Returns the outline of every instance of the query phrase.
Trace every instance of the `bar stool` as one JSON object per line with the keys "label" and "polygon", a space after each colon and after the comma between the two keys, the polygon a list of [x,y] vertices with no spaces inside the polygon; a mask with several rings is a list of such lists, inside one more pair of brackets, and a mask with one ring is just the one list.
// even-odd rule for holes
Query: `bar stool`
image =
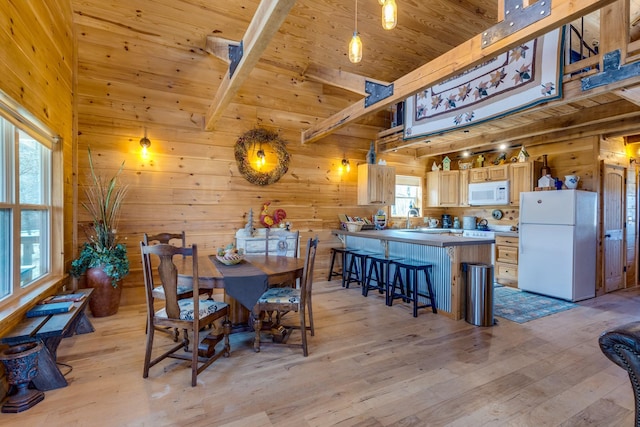
{"label": "bar stool", "polygon": [[[386,293],[389,285],[390,272],[389,267],[391,261],[400,260],[403,258],[395,257],[386,257],[382,254],[375,254],[367,257],[366,261],[369,261],[369,264],[366,276],[366,284],[362,289],[362,296],[368,296],[368,291],[376,289],[381,293]],[[375,281],[375,285],[371,284],[372,280]],[[384,300],[388,300],[387,295]]]}
{"label": "bar stool", "polygon": [[[331,281],[333,276],[342,276],[344,268],[346,255],[348,251],[347,249],[339,247],[335,248],[331,248],[331,261],[330,268],[327,281]],[[342,268],[340,272],[334,271],[334,266],[337,253],[340,254],[342,264]]]}
{"label": "bar stool", "polygon": [[[433,313],[437,313],[436,302],[431,280],[431,276],[432,264],[414,260],[406,259],[390,261],[396,268],[393,281],[388,285],[387,300],[387,305],[391,306],[394,299],[402,298],[404,301],[413,303],[413,317],[417,317],[417,309],[431,307]],[[420,293],[418,289],[418,271],[424,271],[426,280],[427,294]],[[426,298],[430,303],[423,305],[419,305],[419,297]],[[403,270],[405,279],[403,281],[402,274]],[[399,288],[399,292],[395,291]]]}
{"label": "bar stool", "polygon": [[348,249],[345,255],[345,262],[344,266],[348,267],[343,269],[343,276],[342,287],[349,288],[350,283],[357,283],[363,287],[365,283],[365,278],[366,260],[368,256],[374,255],[373,252],[355,249]]}

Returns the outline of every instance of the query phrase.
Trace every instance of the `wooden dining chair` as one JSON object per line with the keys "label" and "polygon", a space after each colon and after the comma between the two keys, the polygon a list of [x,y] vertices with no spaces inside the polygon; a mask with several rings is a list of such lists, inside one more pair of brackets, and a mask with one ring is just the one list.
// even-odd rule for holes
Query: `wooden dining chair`
{"label": "wooden dining chair", "polygon": [[[272,230],[267,227],[265,237],[265,254],[269,256],[270,249],[269,244],[271,235],[277,236],[278,240],[275,254],[279,256],[287,256],[287,253],[292,252],[293,254],[293,258],[298,258],[299,236],[301,232],[297,231],[294,232],[286,230],[270,231]],[[296,280],[289,280],[273,286],[271,287],[292,287],[299,286],[299,282]],[[292,243],[294,247],[289,247]],[[271,251],[272,255],[273,251]]]}
{"label": "wooden dining chair", "polygon": [[[231,331],[231,324],[229,320],[229,307],[226,303],[209,299],[203,299],[196,293],[187,298],[181,298],[178,294],[178,272],[172,258],[177,255],[192,258],[193,285],[198,289],[198,263],[197,248],[195,244],[188,248],[180,248],[167,244],[147,245],[141,241],[141,253],[147,303],[147,338],[143,374],[143,378],[147,378],[151,367],[167,357],[191,361],[192,378],[191,385],[196,386],[197,375],[221,356],[229,357],[230,352],[229,335]],[[181,342],[168,349],[161,343],[162,353],[152,359],[156,327],[165,327],[185,330]],[[159,257],[158,276],[164,291],[163,307],[156,311],[153,289],[156,287],[151,261],[151,255]],[[204,335],[200,330],[220,319],[222,320],[222,333],[216,336]],[[216,352],[212,347],[224,339],[224,346],[221,352]]]}
{"label": "wooden dining chair", "polygon": [[[270,252],[273,256],[274,251],[270,249],[270,242],[271,236],[275,236],[278,240],[275,253],[277,255],[287,256],[288,252],[292,252],[294,258],[298,257],[299,236],[300,232],[295,230],[295,232],[284,230],[272,231],[271,229],[267,228],[265,232],[265,254],[269,256]],[[289,246],[293,243],[293,247]]]}
{"label": "wooden dining chair", "polygon": [[[278,312],[277,318],[281,319],[280,312],[298,312],[299,324],[292,326],[275,324],[276,328],[281,326],[287,329],[300,329],[302,337],[301,344],[293,344],[287,343],[287,337],[277,344],[298,347],[302,347],[304,356],[308,356],[307,341],[307,330],[314,336],[314,331],[312,307],[312,288],[314,263],[318,245],[318,238],[308,240],[304,265],[300,288],[282,287],[268,289],[258,300],[254,308],[254,327],[255,331],[254,350],[259,353],[261,345],[262,315],[266,312]],[[308,326],[307,323],[307,312],[308,314]]]}
{"label": "wooden dining chair", "polygon": [[[146,233],[143,234],[143,242],[148,246],[151,244],[170,244],[171,240],[176,240],[180,241],[181,245],[180,247],[186,247],[186,236],[185,231],[178,233],[174,233],[164,232],[153,235],[150,235]],[[192,283],[184,283],[178,282],[178,293],[181,298],[185,298],[191,296],[192,290]],[[168,328],[157,328],[157,330],[171,334],[177,343],[179,336],[179,330]],[[162,286],[158,286],[153,290],[154,298],[160,299],[164,299],[164,291]]]}
{"label": "wooden dining chair", "polygon": [[186,235],[184,231],[180,233],[172,233],[164,232],[157,234],[153,235],[149,235],[146,233],[144,233],[143,240],[146,245],[150,245],[150,242],[155,242],[163,244],[169,244],[171,240],[181,240],[181,247],[186,247]]}

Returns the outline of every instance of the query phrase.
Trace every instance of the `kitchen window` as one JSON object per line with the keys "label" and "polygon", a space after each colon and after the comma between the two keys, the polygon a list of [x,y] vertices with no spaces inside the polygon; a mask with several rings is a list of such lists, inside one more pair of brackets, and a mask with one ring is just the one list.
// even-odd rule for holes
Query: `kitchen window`
{"label": "kitchen window", "polygon": [[41,141],[0,116],[0,237],[0,300],[5,300],[14,296],[18,297],[49,275],[51,271],[52,172],[52,155],[51,144],[45,140]]}
{"label": "kitchen window", "polygon": [[406,217],[411,209],[413,208],[418,210],[418,216],[420,216],[420,208],[422,205],[422,181],[421,177],[411,176],[396,175],[395,202],[391,209],[391,216],[396,217]]}

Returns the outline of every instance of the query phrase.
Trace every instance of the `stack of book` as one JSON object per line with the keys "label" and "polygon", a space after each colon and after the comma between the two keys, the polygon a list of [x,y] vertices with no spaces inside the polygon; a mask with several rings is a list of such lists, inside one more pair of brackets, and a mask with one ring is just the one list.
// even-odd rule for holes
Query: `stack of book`
{"label": "stack of book", "polygon": [[86,295],[82,293],[75,293],[70,294],[63,294],[51,296],[47,298],[26,313],[26,317],[36,317],[69,312],[72,308],[75,302],[80,301],[86,297]]}
{"label": "stack of book", "polygon": [[48,304],[64,302],[76,302],[80,301],[85,298],[86,295],[83,293],[72,293],[70,294],[66,294],[54,295],[47,298],[43,302],[44,304]]}

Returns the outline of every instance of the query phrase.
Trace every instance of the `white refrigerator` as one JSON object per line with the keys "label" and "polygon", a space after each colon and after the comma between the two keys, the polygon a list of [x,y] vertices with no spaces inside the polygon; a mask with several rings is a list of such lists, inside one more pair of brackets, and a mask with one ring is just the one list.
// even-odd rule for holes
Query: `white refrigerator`
{"label": "white refrigerator", "polygon": [[559,190],[555,191],[521,192],[520,197],[519,245],[518,262],[518,287],[523,290],[571,301],[578,301],[595,297],[596,254],[597,244],[596,231],[597,193],[578,190]]}

